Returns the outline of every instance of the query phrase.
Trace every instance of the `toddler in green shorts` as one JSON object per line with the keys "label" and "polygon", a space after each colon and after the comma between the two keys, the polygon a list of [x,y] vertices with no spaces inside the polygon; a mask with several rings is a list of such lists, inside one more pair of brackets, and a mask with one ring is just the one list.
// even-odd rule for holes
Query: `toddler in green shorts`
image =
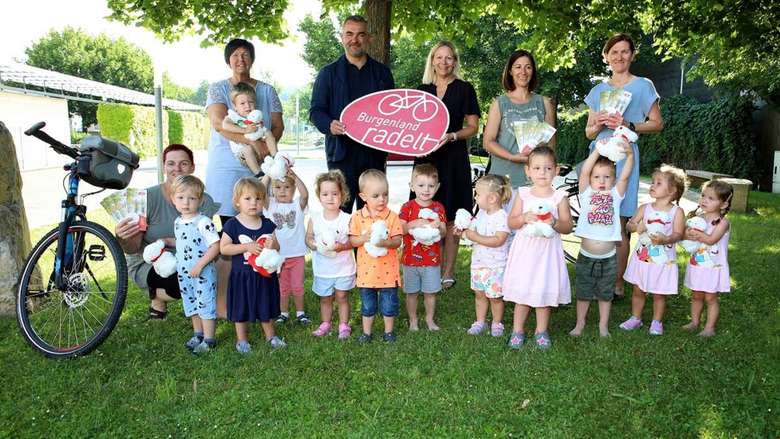
{"label": "toddler in green shorts", "polygon": [[580,336],[585,326],[587,313],[591,302],[597,300],[599,305],[599,332],[602,337],[609,337],[608,325],[617,274],[616,243],[621,241],[620,204],[625,194],[634,159],[632,149],[628,143],[624,141],[625,161],[620,177],[616,179],[616,164],[607,158],[600,155],[595,147],[584,164],[579,179],[579,188],[581,208],[575,234],[583,240],[575,266],[575,283],[577,303],[576,311],[577,319],[576,325],[570,332],[570,336]]}

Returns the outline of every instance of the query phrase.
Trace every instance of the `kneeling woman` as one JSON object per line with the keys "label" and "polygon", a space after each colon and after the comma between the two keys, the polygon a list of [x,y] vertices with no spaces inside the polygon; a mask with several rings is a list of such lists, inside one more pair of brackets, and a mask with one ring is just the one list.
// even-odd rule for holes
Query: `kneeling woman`
{"label": "kneeling woman", "polygon": [[[147,245],[161,238],[165,241],[167,250],[175,253],[174,222],[179,215],[171,201],[171,185],[176,176],[193,174],[195,168],[193,153],[187,146],[172,143],[163,152],[163,163],[166,179],[164,183],[147,188],[147,231],[141,231],[136,223],[131,223],[126,219],[119,222],[115,229],[115,234],[127,256],[129,277],[141,288],[148,289],[151,302],[149,312],[149,319],[164,319],[167,315],[167,302],[180,299],[181,296],[176,272],[167,278],[160,277],[149,263],[144,262],[142,255],[143,250]],[[204,194],[203,201],[200,210],[206,217],[212,217],[219,207],[208,194]]]}

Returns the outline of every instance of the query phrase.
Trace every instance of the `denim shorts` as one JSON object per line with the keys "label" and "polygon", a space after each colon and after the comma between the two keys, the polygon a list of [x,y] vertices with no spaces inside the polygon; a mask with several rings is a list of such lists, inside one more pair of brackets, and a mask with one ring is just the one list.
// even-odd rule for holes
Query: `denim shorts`
{"label": "denim shorts", "polygon": [[609,257],[601,259],[591,258],[580,253],[575,264],[575,282],[576,296],[577,300],[588,301],[598,300],[601,301],[612,301],[615,289],[615,283],[617,279],[617,256],[614,254]]}
{"label": "denim shorts", "polygon": [[403,289],[406,294],[415,294],[420,292],[427,294],[438,293],[441,289],[441,270],[440,266],[412,266],[402,265],[403,283]]}
{"label": "denim shorts", "polygon": [[397,287],[390,287],[388,288],[359,288],[361,299],[361,315],[365,317],[373,317],[377,312],[377,307],[382,316],[387,317],[393,317],[399,315],[399,300],[397,292]]}
{"label": "denim shorts", "polygon": [[318,296],[323,297],[328,297],[334,294],[335,290],[344,291],[348,291],[355,287],[356,276],[354,275],[332,278],[327,278],[316,276],[314,276],[312,287],[313,292]]}

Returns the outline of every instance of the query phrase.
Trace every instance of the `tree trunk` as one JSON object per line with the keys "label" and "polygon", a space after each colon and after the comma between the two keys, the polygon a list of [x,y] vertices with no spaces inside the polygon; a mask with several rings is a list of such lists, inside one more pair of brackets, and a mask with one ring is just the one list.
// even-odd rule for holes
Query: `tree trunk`
{"label": "tree trunk", "polygon": [[368,48],[369,55],[376,60],[384,64],[389,65],[390,59],[390,38],[391,22],[392,0],[365,0],[364,7],[368,24],[368,30],[372,37],[372,42]]}
{"label": "tree trunk", "polygon": [[0,315],[9,315],[14,313],[14,294],[18,276],[23,267],[26,256],[30,249],[29,231],[21,193],[22,183],[20,172],[16,158],[15,147],[10,133],[4,124],[0,121],[0,157],[7,157],[0,164],[0,187],[4,188],[0,192]]}

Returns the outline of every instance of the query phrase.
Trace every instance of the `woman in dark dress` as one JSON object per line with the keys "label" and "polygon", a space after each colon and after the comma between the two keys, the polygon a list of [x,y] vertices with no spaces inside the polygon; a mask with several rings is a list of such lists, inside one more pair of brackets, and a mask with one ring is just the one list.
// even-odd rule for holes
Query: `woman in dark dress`
{"label": "woman in dark dress", "polygon": [[440,187],[434,198],[445,206],[447,217],[447,233],[443,242],[442,267],[442,287],[449,288],[455,285],[454,271],[459,243],[459,238],[451,233],[456,211],[461,208],[471,211],[473,206],[469,157],[466,141],[478,132],[479,106],[473,86],[459,78],[459,57],[453,43],[442,41],[433,46],[428,56],[422,83],[418,88],[440,98],[448,109],[450,117],[449,127],[440,141],[441,147],[428,156],[416,159],[414,164],[431,163],[438,168]]}

